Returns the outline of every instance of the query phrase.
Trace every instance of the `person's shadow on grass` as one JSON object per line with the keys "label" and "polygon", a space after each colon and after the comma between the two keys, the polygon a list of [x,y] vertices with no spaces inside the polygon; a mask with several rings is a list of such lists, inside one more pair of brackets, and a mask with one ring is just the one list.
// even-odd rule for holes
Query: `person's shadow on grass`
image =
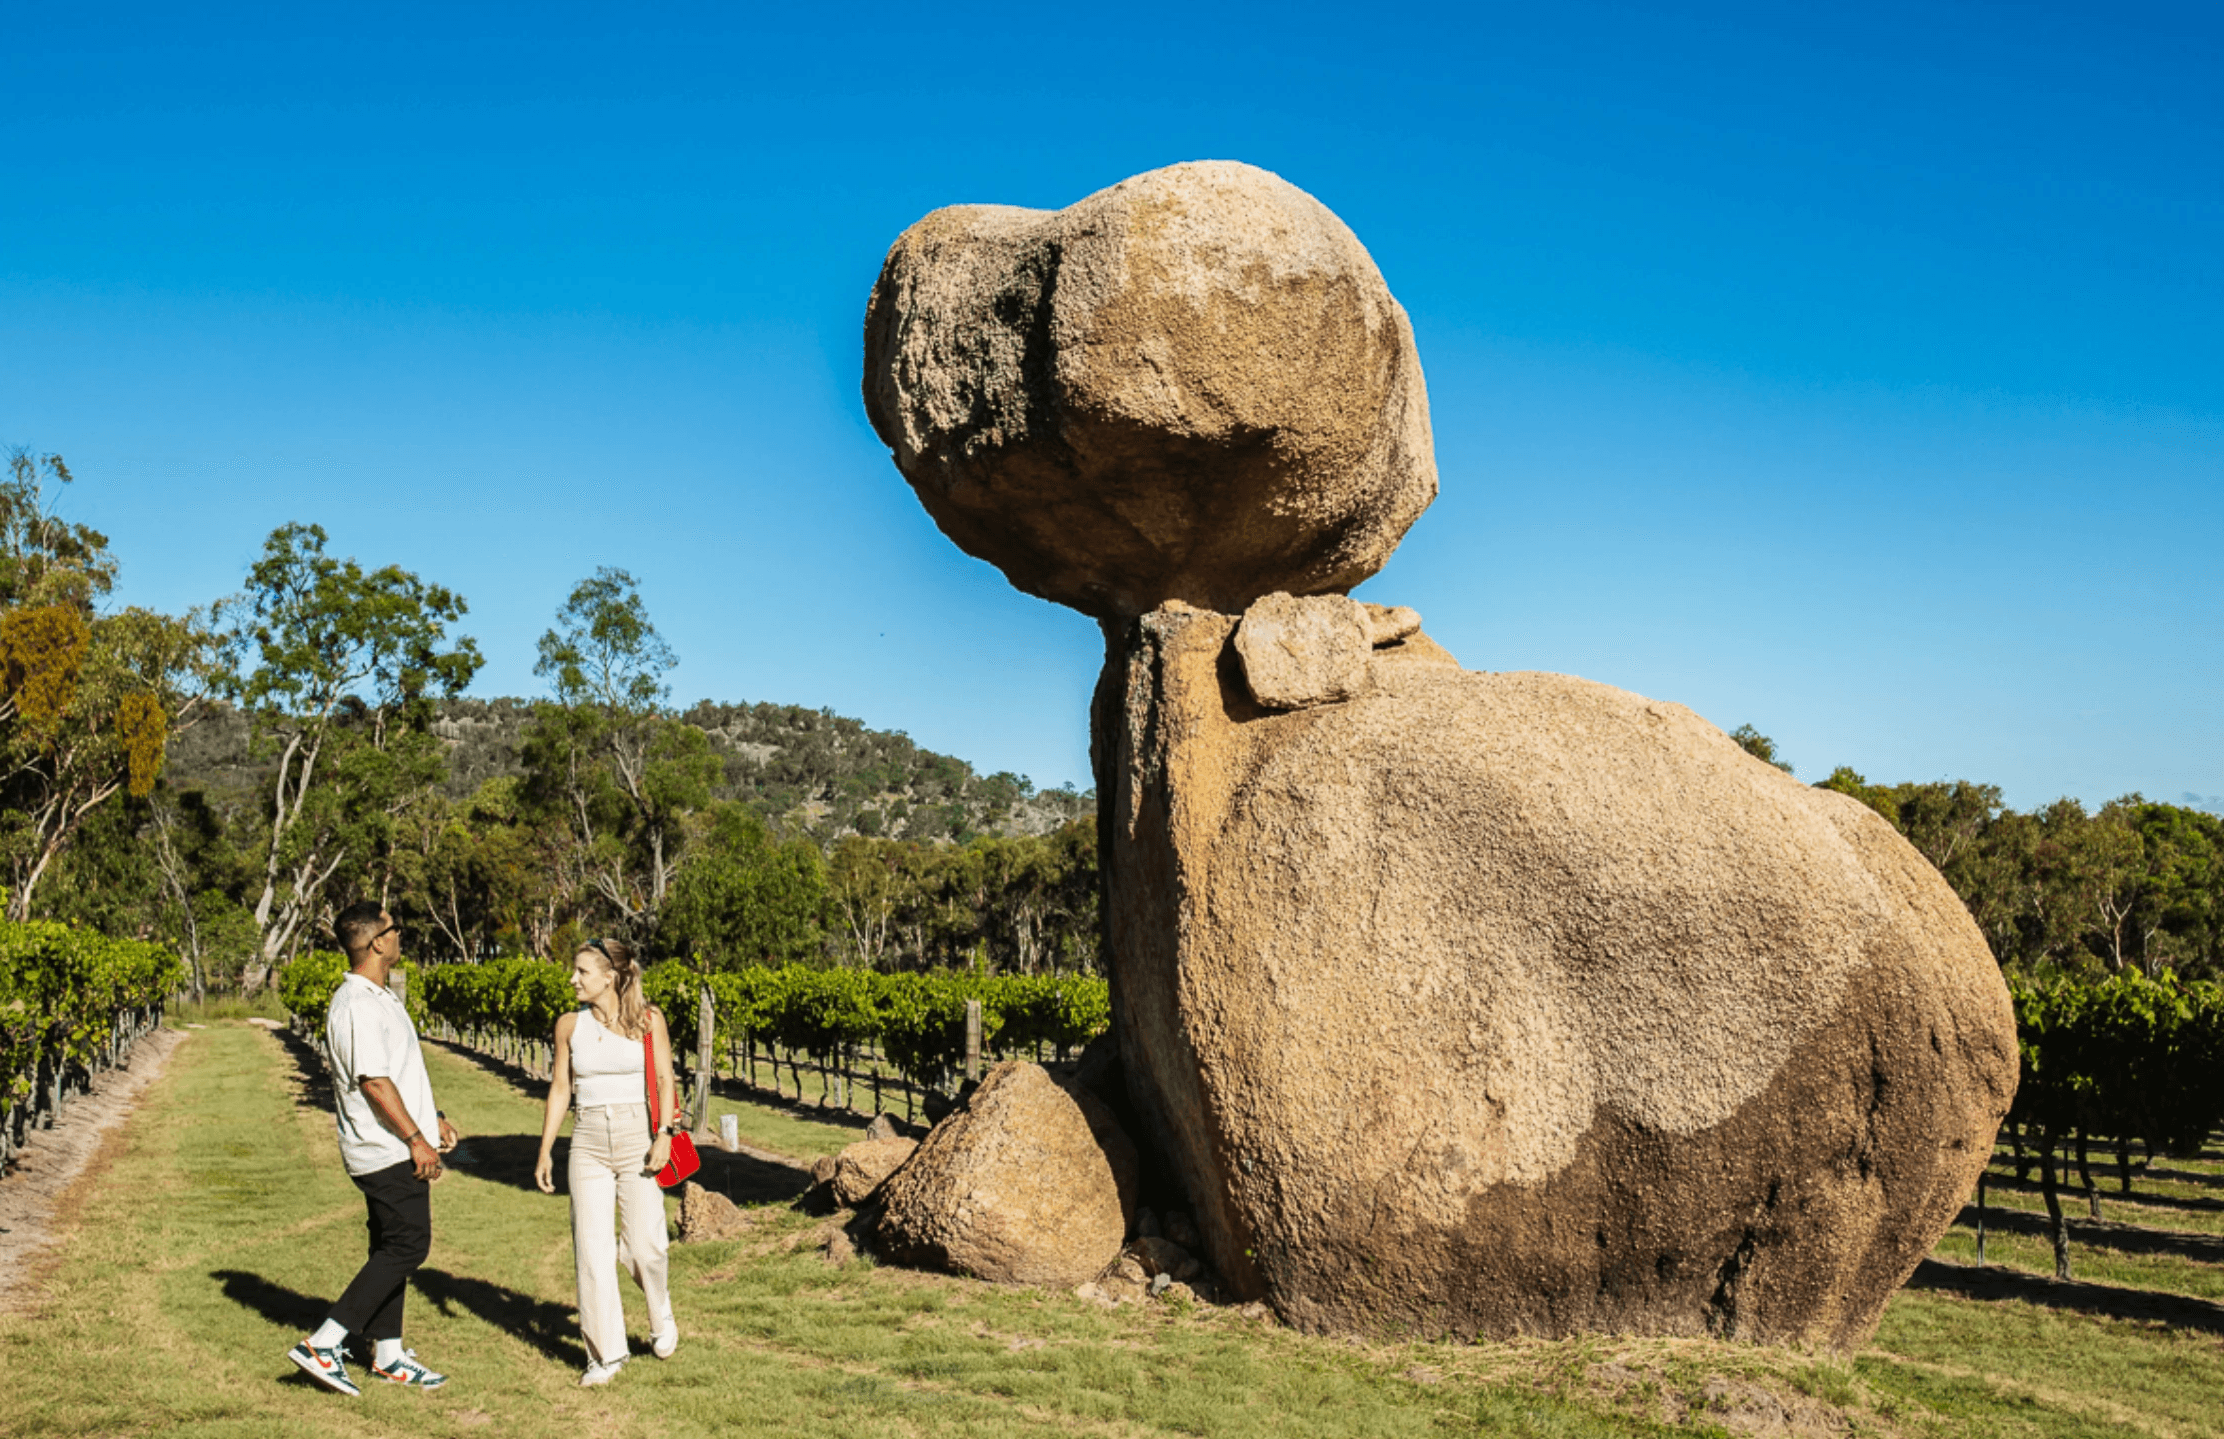
{"label": "person's shadow on grass", "polygon": [[[697,1183],[740,1204],[786,1203],[797,1199],[813,1186],[809,1171],[739,1153],[729,1153],[709,1144],[697,1147],[701,1168],[695,1178]],[[527,1191],[538,1193],[532,1176],[539,1149],[539,1135],[528,1134],[467,1135],[449,1162],[457,1172]],[[559,1138],[551,1158],[558,1195],[568,1194],[568,1140]]]}
{"label": "person's shadow on grass", "polygon": [[[414,1291],[446,1316],[454,1316],[460,1308],[501,1331],[522,1338],[550,1359],[573,1368],[583,1368],[588,1357],[578,1339],[574,1310],[568,1305],[538,1300],[501,1285],[428,1267],[418,1269],[411,1281]],[[330,1301],[275,1284],[251,1272],[224,1269],[210,1272],[228,1300],[256,1312],[278,1327],[310,1333],[328,1316]],[[306,1376],[292,1370],[289,1377],[308,1383]]]}
{"label": "person's shadow on grass", "polygon": [[[222,1269],[210,1272],[210,1278],[218,1281],[226,1298],[246,1309],[251,1309],[276,1326],[305,1335],[315,1330],[329,1312],[329,1301],[301,1293],[266,1280],[250,1272]],[[277,1382],[312,1388],[322,1388],[301,1371],[288,1365]],[[370,1359],[369,1345],[350,1338],[349,1357],[362,1364]]]}
{"label": "person's shadow on grass", "polygon": [[575,1311],[571,1305],[540,1300],[498,1284],[437,1269],[421,1267],[412,1278],[413,1286],[444,1315],[453,1316],[460,1307],[498,1330],[527,1341],[548,1358],[573,1368],[584,1368],[588,1355],[579,1339]]}

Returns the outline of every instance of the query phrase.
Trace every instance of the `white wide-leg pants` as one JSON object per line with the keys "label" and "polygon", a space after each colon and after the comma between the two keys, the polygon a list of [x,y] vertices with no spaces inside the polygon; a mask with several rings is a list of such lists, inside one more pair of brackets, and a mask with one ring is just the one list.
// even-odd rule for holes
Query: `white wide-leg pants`
{"label": "white wide-leg pants", "polygon": [[604,1365],[625,1358],[628,1350],[618,1270],[621,1265],[644,1290],[652,1332],[661,1335],[675,1328],[668,1286],[667,1233],[663,1191],[643,1168],[651,1143],[646,1103],[576,1108],[568,1165],[579,1309],[589,1360]]}

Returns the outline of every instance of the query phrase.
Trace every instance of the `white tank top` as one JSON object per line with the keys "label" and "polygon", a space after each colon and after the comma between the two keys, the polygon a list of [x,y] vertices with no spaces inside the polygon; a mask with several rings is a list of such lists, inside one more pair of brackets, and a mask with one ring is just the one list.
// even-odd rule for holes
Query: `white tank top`
{"label": "white tank top", "polygon": [[604,1026],[590,1009],[581,1009],[570,1040],[575,1106],[646,1105],[644,1043],[639,1039],[627,1039]]}

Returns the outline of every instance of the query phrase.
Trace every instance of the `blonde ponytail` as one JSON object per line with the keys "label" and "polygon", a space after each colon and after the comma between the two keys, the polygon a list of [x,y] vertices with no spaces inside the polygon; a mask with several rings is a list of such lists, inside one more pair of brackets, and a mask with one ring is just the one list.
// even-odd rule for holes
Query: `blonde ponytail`
{"label": "blonde ponytail", "polygon": [[631,946],[620,940],[606,938],[587,941],[584,947],[595,951],[606,960],[616,988],[616,1028],[624,1037],[638,1039],[647,1033],[647,1004],[643,988],[642,972]]}

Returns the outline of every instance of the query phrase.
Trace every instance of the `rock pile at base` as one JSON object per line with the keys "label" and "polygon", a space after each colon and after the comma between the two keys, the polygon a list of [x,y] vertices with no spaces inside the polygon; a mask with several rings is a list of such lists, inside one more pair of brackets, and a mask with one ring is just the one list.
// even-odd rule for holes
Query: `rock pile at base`
{"label": "rock pile at base", "polygon": [[1137,1162],[1133,1146],[1107,1109],[1089,1094],[1069,1092],[1038,1065],[1014,1061],[993,1068],[964,1108],[941,1122],[879,1192],[882,1212],[872,1240],[876,1253],[895,1262],[937,1267],[997,1282],[1071,1287],[1093,1278],[1119,1255],[1136,1204]]}
{"label": "rock pile at base", "polygon": [[866,314],[864,399],[869,417],[930,515],[963,550],[998,565],[1020,588],[1099,616],[1133,616],[1172,598],[1233,609],[1275,589],[1303,595],[1348,588],[1376,571],[1437,491],[1426,396],[1409,323],[1363,246],[1324,205],[1271,173],[1239,163],[1201,161],[1142,174],[1055,213],[977,204],[935,211],[904,232],[889,252]]}

